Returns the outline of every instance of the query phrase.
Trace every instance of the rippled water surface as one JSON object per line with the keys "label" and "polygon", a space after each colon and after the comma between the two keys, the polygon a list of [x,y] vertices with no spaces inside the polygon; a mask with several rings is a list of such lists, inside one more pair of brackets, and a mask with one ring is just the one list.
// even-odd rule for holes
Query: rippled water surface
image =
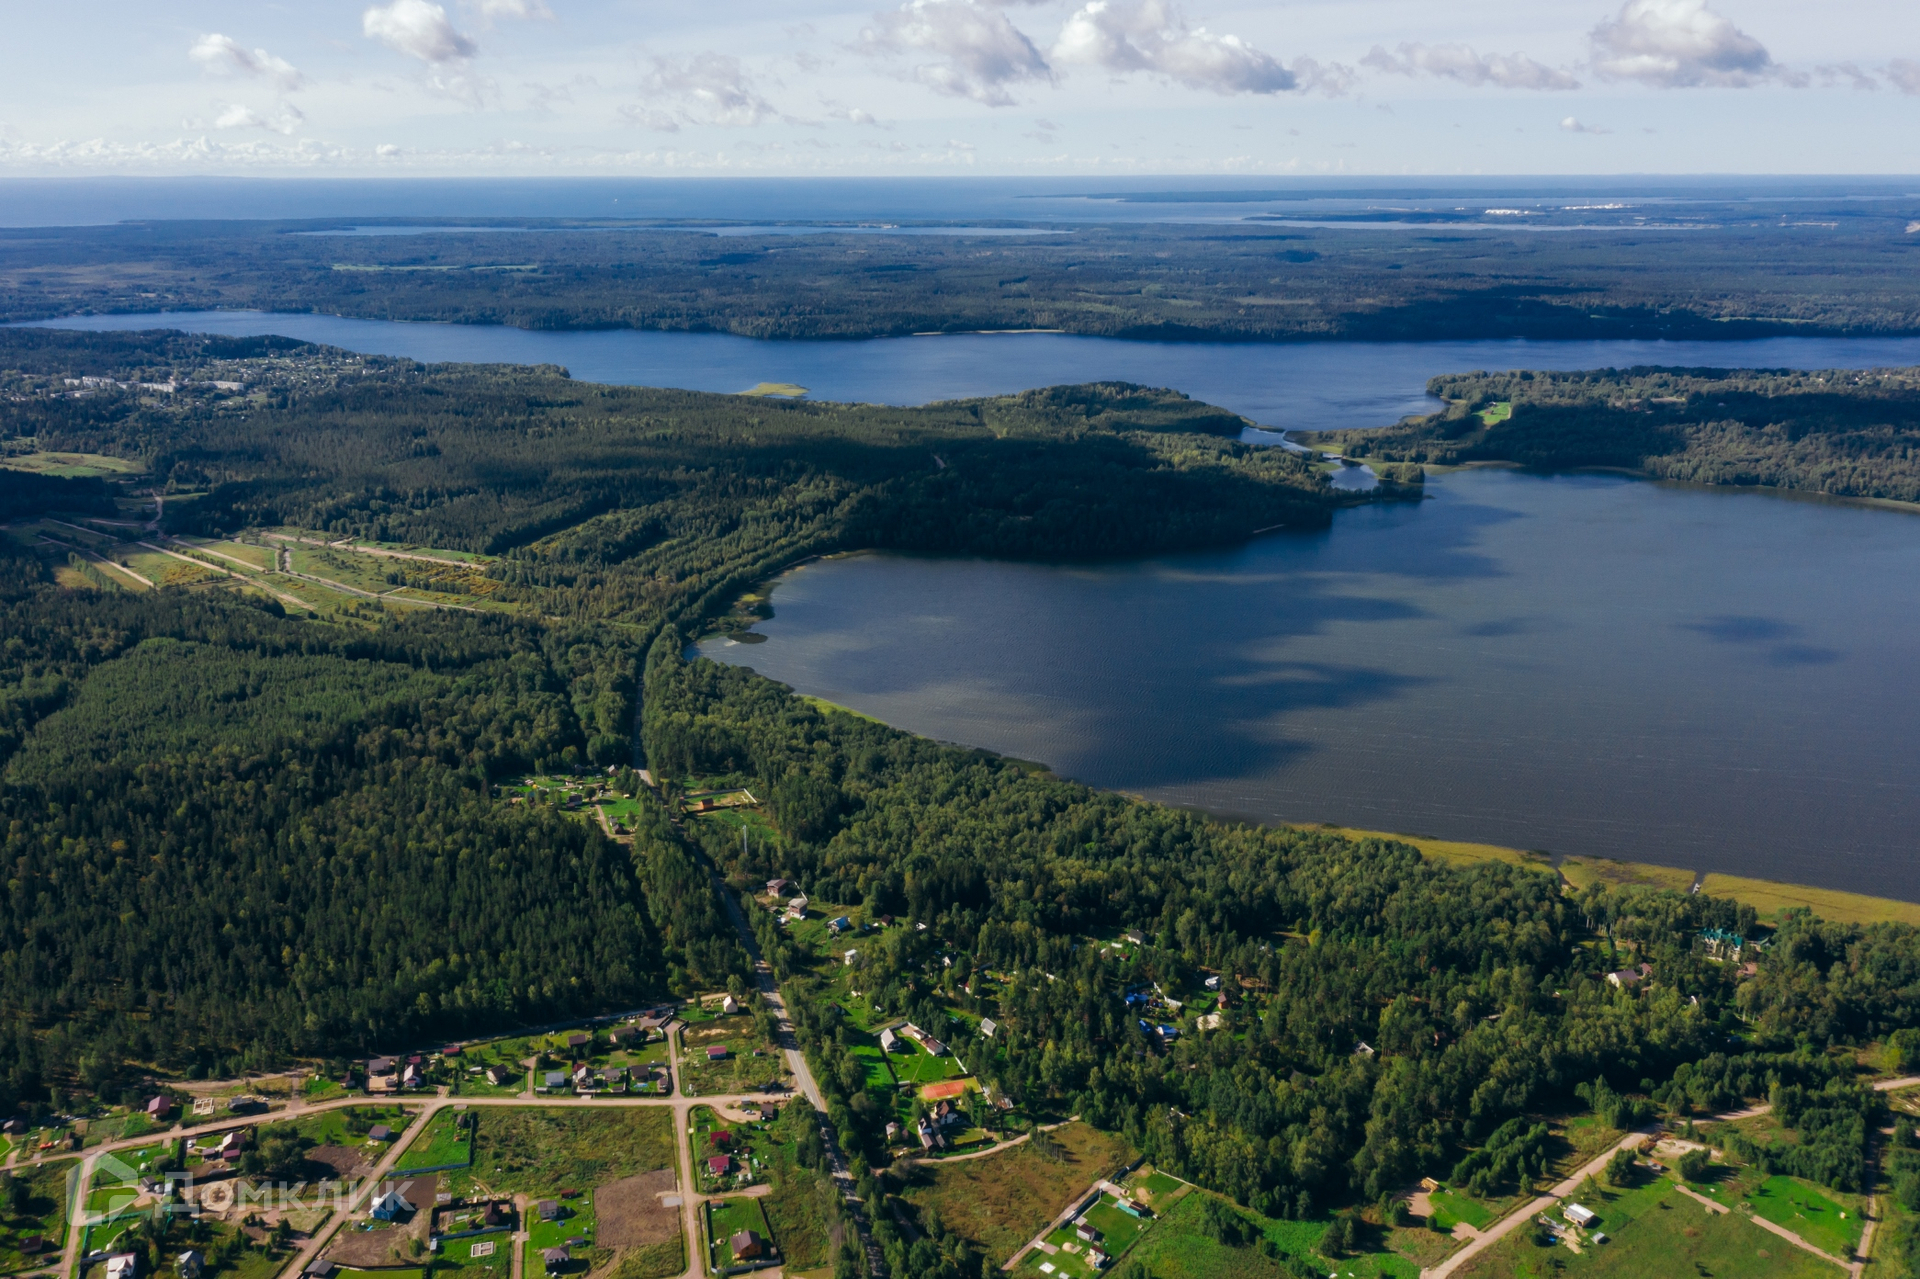
{"label": "rippled water surface", "polygon": [[1427,503],[1344,511],[1324,533],[1270,535],[1237,549],[1114,566],[1070,567],[865,555],[808,565],[779,581],[764,644],[708,643],[705,651],[920,733],[1042,761],[1087,782],[1231,815],[1344,824],[1650,861],[1920,899],[1920,735],[1920,519],[1903,512],[1595,476],[1543,477],[1489,469],[1435,477]]}

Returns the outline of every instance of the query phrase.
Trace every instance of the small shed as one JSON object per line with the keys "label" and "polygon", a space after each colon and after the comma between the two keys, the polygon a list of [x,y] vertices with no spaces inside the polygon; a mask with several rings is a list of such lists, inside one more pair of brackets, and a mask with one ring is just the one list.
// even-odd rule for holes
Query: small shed
{"label": "small shed", "polygon": [[729,1048],[725,1045],[710,1045],[707,1050],[707,1057],[710,1062],[717,1062],[727,1060],[729,1056]]}
{"label": "small shed", "polygon": [[369,1140],[380,1142],[389,1142],[393,1140],[395,1135],[393,1130],[388,1124],[376,1124],[369,1131]]}
{"label": "small shed", "polygon": [[1596,1218],[1597,1214],[1590,1209],[1578,1203],[1568,1203],[1563,1211],[1565,1217],[1576,1225],[1584,1228],[1592,1223]]}
{"label": "small shed", "polygon": [[980,1024],[980,1033],[985,1037],[992,1038],[995,1034],[998,1028],[997,1024],[992,1018],[983,1018]]}
{"label": "small shed", "polygon": [[323,1257],[314,1259],[303,1269],[302,1274],[313,1279],[331,1279],[337,1268],[336,1263]]}

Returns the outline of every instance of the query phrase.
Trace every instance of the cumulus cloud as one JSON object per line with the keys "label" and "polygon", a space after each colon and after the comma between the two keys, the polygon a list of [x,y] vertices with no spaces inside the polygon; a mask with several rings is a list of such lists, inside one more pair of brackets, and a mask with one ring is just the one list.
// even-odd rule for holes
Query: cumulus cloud
{"label": "cumulus cloud", "polygon": [[1590,34],[1595,72],[1607,79],[1637,81],[1658,88],[1697,87],[1748,87],[1779,76],[1782,72],[1763,45],[1707,6],[1706,0],[1628,0],[1615,18],[1601,24]]}
{"label": "cumulus cloud", "polygon": [[442,6],[429,0],[393,0],[387,5],[370,7],[363,13],[363,31],[366,37],[378,40],[394,50],[433,65],[470,59],[477,51],[476,43],[455,28]]}
{"label": "cumulus cloud", "polygon": [[213,74],[233,74],[272,80],[282,91],[292,91],[302,87],[306,80],[299,70],[286,61],[262,49],[249,50],[231,37],[218,33],[210,33],[201,36],[189,50],[189,56],[206,71]]}
{"label": "cumulus cloud", "polygon": [[1099,67],[1118,74],[1141,71],[1162,75],[1186,86],[1224,94],[1281,92],[1299,87],[1299,77],[1272,57],[1234,35],[1217,35],[1204,28],[1189,28],[1183,16],[1164,0],[1091,0],[1069,17],[1051,51],[1056,62]]}
{"label": "cumulus cloud", "polygon": [[1905,95],[1920,95],[1920,63],[1907,59],[1893,59],[1882,69],[1889,81]]}
{"label": "cumulus cloud", "polygon": [[875,25],[862,31],[862,46],[868,53],[927,53],[938,59],[915,67],[915,77],[937,92],[970,99],[992,106],[1013,105],[1009,85],[1030,81],[1051,81],[1052,71],[1038,47],[999,10],[972,0],[909,0],[899,10],[876,15]]}
{"label": "cumulus cloud", "polygon": [[1520,54],[1480,54],[1466,44],[1431,45],[1403,42],[1393,54],[1377,44],[1361,64],[1389,73],[1411,76],[1425,74],[1473,85],[1492,85],[1504,88],[1543,90],[1578,90],[1581,82],[1564,70],[1553,68]]}
{"label": "cumulus cloud", "polygon": [[229,106],[215,121],[213,126],[218,129],[257,128],[284,135],[292,135],[304,120],[302,113],[294,106],[283,104],[276,116],[269,118],[261,116],[249,108],[242,105]]}
{"label": "cumulus cloud", "polygon": [[1567,116],[1560,123],[1560,128],[1565,132],[1601,135],[1612,133],[1610,129],[1596,127],[1585,124],[1573,116]]}
{"label": "cumulus cloud", "polygon": [[621,108],[621,113],[629,122],[666,132],[675,132],[683,123],[728,126],[752,126],[783,118],[782,113],[758,92],[738,58],[711,52],[679,60],[657,58],[641,86],[648,98],[671,100],[672,108],[641,104]]}

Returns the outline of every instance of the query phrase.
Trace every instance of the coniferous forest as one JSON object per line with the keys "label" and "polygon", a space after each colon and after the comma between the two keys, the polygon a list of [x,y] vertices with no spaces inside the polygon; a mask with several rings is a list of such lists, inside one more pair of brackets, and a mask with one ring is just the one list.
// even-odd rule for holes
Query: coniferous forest
{"label": "coniferous forest", "polygon": [[[1239,443],[1239,419],[1169,391],[1122,385],[1068,387],[912,409],[803,403],[576,384],[558,370],[422,366],[281,343],[5,333],[0,435],[14,449],[128,458],[143,478],[116,486],[49,477],[7,499],[9,527],[114,501],[123,519],[206,536],[278,528],[487,556],[488,610],[365,609],[322,618],[216,581],[137,592],[70,576],[52,538],[13,537],[0,554],[0,801],[7,891],[0,919],[0,1106],[43,1107],[54,1092],[128,1096],[155,1072],[218,1074],[586,1015],[726,986],[748,966],[719,894],[782,876],[851,911],[917,921],[868,944],[860,981],[874,1002],[949,1031],[992,1089],[1037,1116],[1078,1114],[1175,1172],[1273,1217],[1304,1218],[1439,1174],[1492,1196],[1541,1169],[1537,1113],[1591,1110],[1617,1128],[1770,1098],[1798,1135],[1753,1157],[1837,1189],[1860,1190],[1883,1107],[1855,1078],[1853,1048],[1920,1026],[1920,932],[1789,915],[1768,930],[1732,901],[1630,885],[1568,890],[1536,865],[1434,862],[1400,842],[1228,822],[1090,789],[1027,764],[932,742],[808,701],[750,671],[687,656],[693,637],[736,621],[741,594],[805,557],[865,547],[1074,560],[1225,543],[1275,525],[1320,526],[1341,501],[1417,499],[1418,469],[1366,496],[1336,494],[1298,457]],[[1811,376],[1633,372],[1610,378],[1459,379],[1439,389],[1465,407],[1375,438],[1379,456],[1463,460],[1439,440],[1580,439],[1627,414],[1671,457],[1719,457],[1695,405],[1786,405],[1870,473],[1900,482],[1895,448],[1869,449],[1908,392],[1892,378],[1814,392]],[[819,959],[755,910],[755,940],[780,980],[864,1196],[887,1194],[885,1124]],[[519,773],[589,769],[619,777],[641,806],[630,845],[545,806],[508,803],[495,788]],[[1130,992],[1189,987],[1207,973],[1233,993],[1217,1030],[1167,1040],[1131,1011]],[[763,838],[673,819],[667,804],[692,784],[745,786],[764,798]],[[886,1227],[894,1270],[916,1279],[979,1273],[979,1257],[907,1246]],[[1748,968],[1702,952],[1707,929],[1768,942]],[[1604,978],[1632,961],[1659,974],[1640,990]],[[127,381],[76,397],[66,378]],[[1494,400],[1513,406],[1500,426],[1477,415]],[[1570,462],[1559,443],[1518,460]]]}

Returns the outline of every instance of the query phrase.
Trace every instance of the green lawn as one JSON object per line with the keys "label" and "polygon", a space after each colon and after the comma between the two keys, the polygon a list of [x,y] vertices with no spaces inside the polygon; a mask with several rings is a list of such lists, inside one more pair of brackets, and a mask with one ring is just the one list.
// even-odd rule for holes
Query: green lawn
{"label": "green lawn", "polygon": [[38,1165],[28,1165],[13,1170],[14,1176],[27,1186],[26,1201],[22,1213],[0,1215],[0,1273],[27,1268],[29,1260],[19,1250],[19,1244],[27,1238],[36,1237],[53,1241],[55,1256],[66,1234],[67,1177],[78,1165],[74,1160],[61,1160]]}
{"label": "green lawn", "polygon": [[[785,1077],[783,1056],[764,1040],[753,1017],[744,1012],[691,1024],[682,1033],[682,1096],[704,1096],[758,1091],[764,1084]],[[725,1059],[715,1063],[708,1059],[708,1048],[719,1044],[729,1051]]]}
{"label": "green lawn", "polygon": [[555,1198],[561,1204],[563,1215],[555,1221],[544,1221],[531,1203],[523,1220],[528,1237],[525,1247],[524,1274],[535,1277],[544,1273],[544,1263],[541,1255],[547,1248],[566,1247],[570,1238],[585,1237],[587,1244],[570,1248],[570,1254],[576,1258],[591,1258],[594,1248],[596,1221],[592,1197],[583,1193],[572,1199],[559,1199],[557,1189],[540,1197]]}
{"label": "green lawn", "polygon": [[888,1055],[893,1074],[900,1082],[916,1085],[938,1082],[945,1079],[961,1076],[964,1072],[957,1060],[950,1054],[936,1057],[924,1051],[909,1041],[901,1038],[895,1051]]}
{"label": "green lawn", "polygon": [[[1259,1246],[1235,1247],[1220,1243],[1205,1225],[1205,1192],[1193,1192],[1174,1201],[1132,1249],[1128,1260],[1136,1262],[1158,1279],[1291,1279],[1285,1262],[1270,1255]],[[1316,1273],[1372,1278],[1417,1279],[1419,1265],[1393,1252],[1375,1251],[1330,1262],[1316,1252],[1326,1228],[1326,1221],[1281,1221],[1240,1210],[1240,1215],[1257,1227],[1269,1250],[1305,1263]]]}
{"label": "green lawn", "polygon": [[1648,1276],[1711,1276],[1715,1279],[1840,1279],[1836,1269],[1763,1230],[1740,1212],[1714,1213],[1682,1195],[1671,1179],[1651,1177],[1628,1191],[1605,1190],[1579,1201],[1600,1215],[1595,1227],[1610,1238],[1604,1245],[1584,1244],[1579,1255],[1562,1246],[1540,1246],[1532,1230],[1518,1229],[1455,1273],[1461,1279],[1576,1279],[1589,1274],[1597,1279],[1643,1279]]}
{"label": "green lawn", "polygon": [[1842,1258],[1851,1256],[1859,1244],[1863,1226],[1859,1199],[1814,1187],[1812,1183],[1785,1176],[1773,1176],[1756,1185],[1741,1187],[1755,1214],[1796,1233],[1816,1247]]}
{"label": "green lawn", "polygon": [[470,1163],[472,1157],[471,1120],[478,1112],[450,1106],[438,1112],[422,1132],[414,1136],[400,1160],[396,1173]]}
{"label": "green lawn", "polygon": [[708,1201],[705,1209],[708,1237],[709,1268],[716,1272],[734,1264],[735,1260],[728,1241],[735,1232],[745,1229],[758,1233],[762,1238],[773,1240],[772,1231],[756,1199],[732,1198]]}
{"label": "green lawn", "polygon": [[1441,1191],[1430,1194],[1435,1227],[1443,1231],[1450,1230],[1457,1223],[1463,1222],[1477,1229],[1484,1229],[1496,1220],[1496,1213],[1492,1208],[1468,1196],[1448,1191]]}
{"label": "green lawn", "polygon": [[341,1108],[303,1116],[289,1121],[299,1136],[320,1145],[357,1146],[366,1144],[371,1127],[382,1124],[402,1133],[419,1113],[419,1108],[392,1104],[375,1104]]}

